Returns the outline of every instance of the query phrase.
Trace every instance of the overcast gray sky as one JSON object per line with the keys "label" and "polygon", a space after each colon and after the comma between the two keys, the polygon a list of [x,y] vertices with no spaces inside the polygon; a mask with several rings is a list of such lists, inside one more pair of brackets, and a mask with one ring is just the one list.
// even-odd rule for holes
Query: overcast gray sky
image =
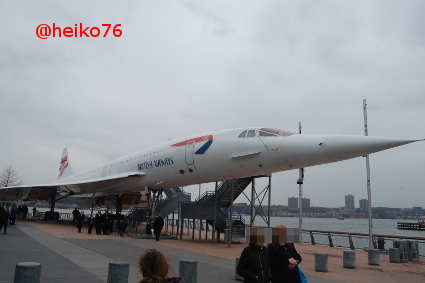
{"label": "overcast gray sky", "polygon": [[[24,184],[50,183],[57,179],[61,150],[67,145],[72,167],[79,171],[120,156],[175,138],[212,130],[252,126],[266,126],[298,132],[298,121],[302,122],[304,134],[335,134],[364,135],[363,120],[363,99],[367,99],[368,109],[369,135],[399,138],[425,139],[425,1],[150,1],[0,1],[0,16],[0,170],[10,165],[19,170]],[[425,206],[425,142],[419,142],[371,155],[372,206],[396,207]],[[367,198],[365,158],[358,158],[353,160],[307,168],[305,175],[304,196],[310,198],[312,206],[344,206],[344,195],[354,194],[356,208],[359,199]],[[121,24],[122,37],[73,38],[59,37],[41,40],[34,34],[38,25],[53,23],[63,28],[82,24],[86,27]],[[298,170],[274,174],[272,180],[272,204],[287,204],[287,197],[298,197]],[[197,197],[198,185],[186,189]],[[213,186],[202,185],[202,192]]]}

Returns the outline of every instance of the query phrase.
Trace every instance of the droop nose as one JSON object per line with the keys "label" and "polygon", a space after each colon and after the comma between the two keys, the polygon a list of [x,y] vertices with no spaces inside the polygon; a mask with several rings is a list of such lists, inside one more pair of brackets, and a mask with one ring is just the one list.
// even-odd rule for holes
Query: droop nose
{"label": "droop nose", "polygon": [[406,144],[415,142],[420,140],[412,140],[389,138],[376,137],[364,136],[351,136],[329,135],[326,140],[324,145],[325,147],[325,153],[328,158],[333,161],[343,160],[358,157],[388,149]]}

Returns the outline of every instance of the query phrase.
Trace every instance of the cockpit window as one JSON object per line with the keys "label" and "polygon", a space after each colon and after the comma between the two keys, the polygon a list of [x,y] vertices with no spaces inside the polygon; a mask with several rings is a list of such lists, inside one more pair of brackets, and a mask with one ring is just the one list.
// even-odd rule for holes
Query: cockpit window
{"label": "cockpit window", "polygon": [[245,130],[237,137],[241,138],[245,138],[247,133],[247,130]]}
{"label": "cockpit window", "polygon": [[256,131],[254,130],[245,130],[237,137],[241,138],[250,137],[255,137],[256,135]]}
{"label": "cockpit window", "polygon": [[272,128],[261,128],[259,131],[259,136],[286,136],[295,135],[296,133],[288,131]]}

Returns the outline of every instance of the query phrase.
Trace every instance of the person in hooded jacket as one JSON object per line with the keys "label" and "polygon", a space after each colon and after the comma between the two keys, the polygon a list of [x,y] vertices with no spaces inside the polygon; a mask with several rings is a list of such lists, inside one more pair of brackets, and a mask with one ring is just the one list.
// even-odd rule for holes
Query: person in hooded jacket
{"label": "person in hooded jacket", "polygon": [[269,260],[267,248],[263,243],[250,243],[242,252],[240,258],[237,268],[237,272],[240,276],[244,278],[244,283],[269,283]]}

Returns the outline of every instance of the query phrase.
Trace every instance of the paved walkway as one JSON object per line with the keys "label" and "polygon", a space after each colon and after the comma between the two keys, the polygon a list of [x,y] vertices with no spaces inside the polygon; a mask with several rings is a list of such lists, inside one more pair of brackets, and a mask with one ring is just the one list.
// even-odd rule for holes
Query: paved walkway
{"label": "paved walkway", "polygon": [[[42,264],[41,283],[89,283],[106,282],[109,262],[115,260],[129,262],[130,266],[129,282],[136,283],[142,278],[137,273],[137,259],[142,252],[149,248],[155,248],[164,253],[171,261],[177,273],[180,259],[196,259],[198,263],[198,281],[204,283],[213,283],[240,282],[235,280],[235,261],[173,248],[157,244],[153,241],[149,242],[126,238],[122,239],[61,239],[21,221],[15,226],[9,226],[7,234],[0,233],[0,283],[13,282],[16,263],[24,262],[38,262]],[[307,275],[309,283],[336,283],[340,282]]]}

